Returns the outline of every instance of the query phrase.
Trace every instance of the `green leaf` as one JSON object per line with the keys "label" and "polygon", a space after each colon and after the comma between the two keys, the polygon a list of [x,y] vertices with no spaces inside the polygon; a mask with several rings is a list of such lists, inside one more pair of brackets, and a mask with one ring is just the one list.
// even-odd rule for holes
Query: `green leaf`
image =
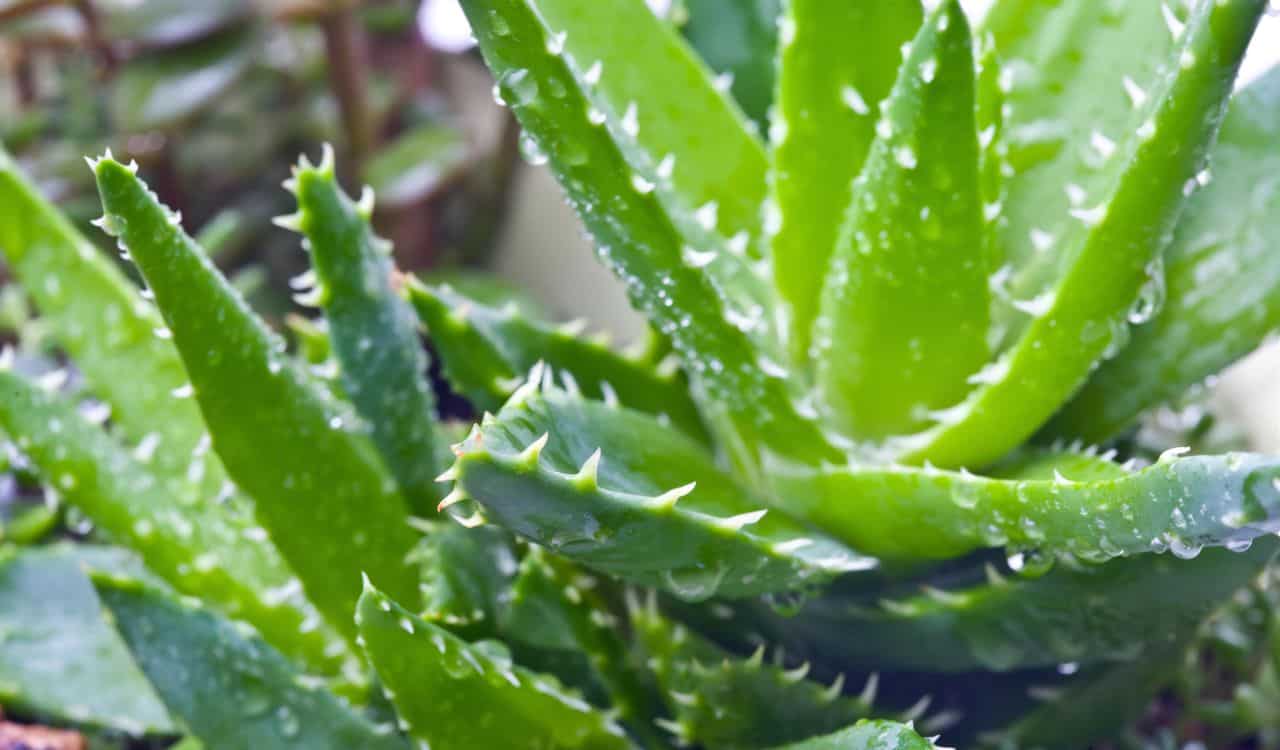
{"label": "green leaf", "polygon": [[606,689],[611,705],[634,732],[659,748],[664,745],[650,719],[658,713],[657,700],[643,680],[616,617],[599,591],[599,581],[568,563],[545,552],[542,548],[534,547],[524,557],[510,593],[510,600],[504,616],[503,630],[508,639],[521,641],[540,648],[584,654],[596,677]]}
{"label": "green leaf", "polygon": [[234,31],[171,50],[158,51],[131,61],[124,65],[114,80],[110,103],[112,118],[116,127],[125,132],[139,132],[176,125],[203,110],[232,88],[250,68],[259,44],[252,31]]}
{"label": "green leaf", "polygon": [[408,747],[391,726],[374,726],[323,687],[323,682],[300,673],[284,656],[258,638],[252,631],[220,617],[189,600],[179,601],[139,581],[96,572],[90,575],[112,623],[133,652],[136,661],[171,712],[207,747],[344,749],[387,750]]}
{"label": "green leaf", "polygon": [[1155,315],[1133,329],[1132,339],[1122,352],[1099,369],[1046,429],[1047,433],[1096,441],[1107,439],[1129,424],[1142,411],[1178,395],[1257,347],[1268,333],[1280,326],[1280,263],[1275,260],[1274,239],[1280,232],[1280,156],[1274,148],[1280,116],[1280,68],[1235,95],[1211,156],[1212,180],[1193,194],[1166,256],[1166,300],[1157,312],[1158,299],[1149,300],[1151,306],[1133,311],[1131,322]]}
{"label": "green leaf", "polygon": [[101,729],[113,729],[133,734],[169,734],[176,731],[168,714],[115,632],[101,622],[96,594],[80,567],[81,563],[114,569],[140,566],[120,550],[84,545],[58,545],[49,547],[24,549],[0,548],[0,633],[4,633],[0,657],[0,701],[10,710]]}
{"label": "green leaf", "polygon": [[[667,217],[681,233],[686,257],[697,259],[721,300],[726,316],[764,350],[772,352],[773,295],[766,277],[757,264],[761,256],[760,213],[765,193],[768,164],[765,149],[728,93],[717,88],[709,70],[685,41],[641,0],[620,0],[606,5],[590,0],[523,0],[538,16],[549,36],[546,51],[558,50],[581,88],[633,173],[632,188],[655,193]],[[527,125],[529,145],[539,143],[543,135]]]}
{"label": "green leaf", "polygon": [[498,409],[520,383],[520,376],[541,360],[558,371],[565,382],[575,384],[586,397],[599,400],[614,399],[630,408],[653,414],[663,414],[688,435],[706,438],[695,404],[689,399],[687,383],[679,374],[612,351],[604,343],[578,337],[572,324],[556,326],[529,318],[514,306],[492,307],[468,297],[447,286],[430,287],[411,278],[407,288],[409,298],[429,332],[443,362],[446,377],[480,409]]}
{"label": "green leaf", "polygon": [[[637,174],[628,154],[634,151],[628,119],[591,84],[592,61],[563,53],[558,38],[526,0],[465,1],[463,5],[488,62],[499,80],[498,89],[567,190],[568,197],[597,242],[599,255],[626,283],[632,301],[663,334],[670,337],[690,376],[693,392],[714,432],[721,435],[738,468],[750,472],[757,464],[762,443],[783,454],[803,446],[805,455],[834,455],[812,422],[795,411],[776,366],[762,367],[751,339],[725,316],[741,315],[718,303],[717,282],[706,266],[735,256],[717,252],[715,247],[687,245],[685,221],[667,208],[668,189],[658,192],[644,172]],[[692,94],[657,75],[647,65],[623,70],[605,69],[628,77]],[[709,148],[676,165],[674,173],[701,179],[718,171],[692,169],[690,165],[708,165]],[[611,7],[608,27],[623,29],[613,12],[636,13],[632,5],[646,13],[637,0],[630,0],[623,11]],[[734,318],[745,328],[758,333],[757,315]],[[718,228],[727,230],[728,209],[717,209]],[[638,106],[638,116],[655,116],[661,108]],[[734,141],[736,135],[721,128],[713,138]],[[663,137],[641,123],[640,137]],[[592,35],[590,30],[570,35],[568,42]],[[741,181],[749,190],[755,179]]]}
{"label": "green leaf", "polygon": [[[283,341],[268,331],[178,225],[175,218],[126,167],[107,157],[94,167],[105,210],[103,227],[119,236],[150,286],[191,379],[190,387],[209,427],[214,447],[235,482],[254,498],[256,515],[299,578],[308,597],[336,628],[354,638],[350,615],[358,598],[360,571],[376,573],[408,601],[416,601],[416,580],[405,559],[417,540],[407,523],[408,511],[366,437],[353,430],[351,415],[342,413],[284,355]],[[262,460],[268,445],[272,461]]]}
{"label": "green leaf", "polygon": [[411,614],[379,591],[367,586],[356,613],[367,655],[411,736],[440,750],[468,750],[485,747],[595,749],[632,747],[621,728],[553,679],[512,665],[508,656],[492,648],[468,644],[436,626]]}
{"label": "green leaf", "polygon": [[763,646],[747,659],[739,659],[711,643],[662,617],[651,604],[632,608],[632,627],[649,658],[647,662],[656,675],[675,720],[664,723],[681,742],[716,748],[763,748],[828,733],[871,715],[869,700],[842,696],[843,675],[829,687],[806,679],[809,668],[808,662],[790,670],[763,661]]}
{"label": "green leaf", "polygon": [[305,161],[296,169],[293,177],[299,212],[280,221],[304,233],[313,266],[314,285],[301,296],[323,308],[331,343],[341,367],[342,388],[370,429],[376,447],[415,513],[425,516],[438,497],[433,478],[438,474],[433,448],[433,424],[436,414],[434,396],[426,379],[428,363],[417,333],[415,312],[394,290],[397,272],[390,258],[390,245],[374,235],[370,223],[374,195],[367,191],[356,205],[342,191],[335,180],[332,149],[326,148],[324,158],[318,168]]}
{"label": "green leaf", "polygon": [[685,19],[682,31],[702,59],[718,73],[717,86],[726,85],[739,105],[758,128],[767,125],[767,113],[774,97],[775,79],[774,60],[777,41],[777,20],[780,13],[781,0],[759,0],[752,2],[737,0],[683,0]]}
{"label": "green leaf", "polygon": [[[824,659],[849,669],[887,669],[940,672],[995,671],[1102,661],[1129,661],[1181,642],[1211,613],[1260,573],[1280,546],[1272,537],[1257,540],[1247,552],[1208,548],[1194,560],[1180,560],[1167,555],[1144,554],[1096,565],[1063,562],[1044,573],[1048,561],[1031,552],[1012,555],[1009,564],[1020,567],[1021,573],[1002,572],[988,563],[985,580],[940,588],[927,585],[900,593],[877,591],[851,595],[834,594],[811,601],[795,617],[764,616],[764,632],[786,645],[804,644],[803,651],[822,654]],[[858,639],[844,636],[857,631]]]}
{"label": "green leaf", "polygon": [[1065,552],[1094,562],[1143,552],[1172,550],[1179,557],[1191,557],[1209,545],[1243,546],[1250,540],[1275,531],[1280,520],[1280,464],[1275,457],[1243,453],[1178,458],[1185,449],[1171,449],[1153,465],[1105,479],[1056,471],[1049,479],[1034,471],[998,479],[932,468],[851,464],[815,469],[779,466],[772,474],[777,504],[865,553],[894,560],[947,559],[979,548],[1005,546],[1057,554]]}
{"label": "green leaf", "polygon": [[971,376],[986,363],[989,303],[975,110],[974,61],[968,23],[957,1],[948,0],[933,13],[915,38],[894,89],[889,96],[865,165],[852,188],[853,198],[833,259],[813,333],[818,385],[834,423],[856,437],[876,439],[919,430],[929,424],[927,414],[957,404],[970,389]]}
{"label": "green leaf", "polygon": [[420,567],[424,617],[468,638],[498,636],[500,605],[506,601],[519,564],[509,534],[495,527],[469,529],[451,523],[432,525],[413,554]]}
{"label": "green leaf", "polygon": [[[1127,334],[1131,309],[1151,293],[1161,272],[1159,261],[1185,201],[1184,184],[1201,170],[1231,90],[1236,70],[1265,4],[1262,0],[1230,0],[1197,5],[1164,71],[1135,101],[1128,130],[1114,133],[1120,143],[1093,139],[1097,156],[1106,155],[1101,183],[1090,182],[1080,205],[1064,210],[1066,226],[1054,241],[1060,252],[1052,254],[1055,268],[1063,269],[1053,284],[1037,287],[1032,298],[1025,297],[1018,282],[1009,287],[1017,308],[1030,316],[1015,343],[979,375],[982,384],[961,404],[937,415],[938,426],[904,440],[899,460],[914,464],[929,460],[944,466],[980,465],[995,460],[1028,437],[1076,390],[1101,358],[1116,352]],[[1138,49],[1132,38],[1114,42],[1128,49]],[[1100,81],[1087,82],[1096,99]],[[1014,238],[1021,236],[1011,219],[1008,226]],[[1071,180],[1054,179],[1056,191]],[[1023,268],[1012,253],[1013,268]]]}
{"label": "green leaf", "polygon": [[434,194],[443,186],[459,176],[466,166],[470,155],[466,139],[455,129],[435,123],[428,123],[401,135],[372,155],[364,167],[364,176],[378,197],[381,206],[392,209],[409,207]]}
{"label": "green leaf", "polygon": [[[153,333],[164,324],[152,305],[139,297],[137,288],[49,203],[9,157],[0,151],[0,248],[11,271],[36,305],[55,341],[71,356],[93,393],[109,405],[113,427],[127,440],[152,445],[150,467],[163,474],[185,476],[193,465],[193,454],[207,437],[201,414],[195,403],[173,399],[171,393],[187,382],[181,360],[173,346]],[[219,493],[226,477],[216,456],[206,456],[199,464],[205,496]]]}
{"label": "green leaf", "polygon": [[902,60],[901,45],[914,37],[923,18],[919,1],[833,3],[822,0],[791,0],[784,9],[785,43],[780,47],[778,92],[773,149],[772,195],[781,219],[771,243],[774,278],[780,296],[787,306],[789,346],[793,362],[808,365],[811,330],[819,309],[819,300],[857,177],[874,140],[879,105],[894,85]]}
{"label": "green leaf", "polygon": [[1155,694],[1168,684],[1178,668],[1188,645],[1185,638],[1155,649],[1135,661],[1104,665],[1079,675],[1062,685],[1035,692],[1043,700],[1042,704],[1003,730],[984,734],[982,738],[986,746],[1042,748],[1046,750],[1074,750],[1114,736],[1129,722],[1140,717]]}
{"label": "green leaf", "polygon": [[886,720],[861,720],[850,728],[822,737],[808,740],[778,748],[778,750],[946,750],[915,733],[910,726]]}
{"label": "green leaf", "polygon": [[200,597],[258,627],[275,645],[319,671],[334,672],[349,654],[331,631],[319,627],[316,609],[298,593],[296,579],[259,527],[230,507],[202,500],[177,480],[155,476],[111,436],[79,414],[74,404],[46,393],[12,372],[0,372],[0,425],[13,439],[47,482],[113,540],[136,551],[149,568],[183,593]]}
{"label": "green leaf", "polygon": [[871,566],[876,563],[770,509],[717,467],[703,447],[647,415],[581,399],[547,386],[539,393],[540,368],[501,411],[458,447],[459,461],[444,475],[458,482],[446,504],[472,497],[483,507],[484,516],[510,530],[589,567],[635,582],[658,586],[690,601],[715,596],[749,596],[821,583],[842,572]]}

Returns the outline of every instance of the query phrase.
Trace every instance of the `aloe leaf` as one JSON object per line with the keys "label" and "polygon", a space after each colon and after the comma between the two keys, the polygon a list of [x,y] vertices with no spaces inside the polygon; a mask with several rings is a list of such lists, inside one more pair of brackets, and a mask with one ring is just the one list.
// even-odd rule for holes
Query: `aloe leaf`
{"label": "aloe leaf", "polygon": [[519,640],[541,648],[584,654],[599,682],[605,687],[611,705],[632,730],[655,746],[664,746],[650,720],[657,712],[657,700],[641,678],[637,664],[632,663],[628,645],[623,639],[617,619],[597,588],[600,581],[535,546],[524,557],[510,592],[510,601],[504,616],[503,629],[509,639]]}
{"label": "aloe leaf", "polygon": [[684,22],[681,30],[702,59],[717,73],[717,86],[726,85],[743,110],[759,128],[767,124],[767,113],[774,96],[775,78],[774,58],[778,35],[777,20],[780,13],[781,0],[763,0],[751,3],[743,3],[736,0],[683,0]]}
{"label": "aloe leaf", "polygon": [[[610,122],[590,83],[591,61],[547,51],[560,49],[554,33],[525,1],[463,2],[488,64],[499,78],[499,90],[566,188],[569,199],[596,240],[601,258],[626,282],[632,301],[664,335],[669,336],[691,379],[694,395],[714,432],[720,435],[739,468],[748,471],[757,465],[757,452],[763,444],[783,454],[805,445],[804,455],[834,455],[811,420],[800,415],[792,404],[776,363],[763,367],[749,335],[727,321],[726,314],[751,331],[758,331],[757,315],[742,317],[718,302],[717,281],[706,268],[725,255],[688,243],[680,226],[643,173],[638,175],[610,129],[593,124]],[[647,68],[634,71],[657,81]]]}
{"label": "aloe leaf", "polygon": [[0,423],[52,487],[117,542],[134,550],[151,570],[182,592],[202,597],[226,611],[253,623],[279,648],[313,666],[318,671],[334,672],[349,654],[334,634],[321,627],[315,610],[297,591],[297,582],[262,530],[226,507],[197,500],[190,488],[154,475],[111,436],[79,414],[73,404],[46,393],[12,372],[0,372]]}
{"label": "aloe leaf", "polygon": [[91,577],[111,622],[127,643],[135,659],[169,710],[207,747],[282,748],[362,748],[376,750],[408,747],[392,726],[373,726],[323,687],[323,682],[300,673],[285,657],[243,627],[222,618],[191,600],[178,600],[138,580],[93,571]]}
{"label": "aloe leaf", "polygon": [[415,313],[394,289],[397,273],[389,256],[390,245],[374,235],[370,224],[374,195],[366,191],[359,204],[353,203],[336,183],[332,150],[328,148],[319,167],[305,161],[297,167],[293,178],[299,213],[280,220],[305,234],[314,272],[314,286],[303,294],[323,308],[331,344],[341,366],[342,389],[369,426],[373,442],[414,511],[424,516],[438,498],[433,478],[439,473],[433,451],[433,424],[436,413],[434,396],[426,379],[428,362],[417,335]]}
{"label": "aloe leaf", "polygon": [[207,434],[197,405],[173,399],[171,393],[187,382],[181,360],[170,342],[157,338],[153,332],[164,325],[154,306],[138,296],[138,289],[49,203],[9,157],[0,152],[0,248],[10,269],[40,311],[42,324],[48,327],[55,341],[71,356],[94,394],[110,406],[112,426],[130,441],[150,444],[151,466],[162,473],[183,477],[197,465],[205,495],[217,495],[226,477],[215,455],[195,456]]}
{"label": "aloe leaf", "polygon": [[793,363],[809,363],[810,333],[819,308],[819,300],[845,213],[852,199],[852,188],[874,140],[879,105],[891,91],[902,62],[901,45],[914,37],[924,16],[918,0],[903,0],[891,3],[832,3],[821,0],[790,0],[783,9],[784,42],[779,49],[778,99],[774,115],[771,192],[780,220],[770,244],[774,277],[779,295],[786,304],[788,317],[787,336]]}
{"label": "aloe leaf", "polygon": [[829,735],[779,747],[778,750],[947,750],[920,736],[909,725],[885,720],[861,720],[851,727]]}
{"label": "aloe leaf", "polygon": [[[1102,661],[1129,661],[1183,640],[1213,611],[1256,576],[1274,556],[1279,545],[1270,537],[1257,540],[1247,552],[1208,548],[1194,560],[1180,560],[1167,555],[1143,554],[1098,565],[1061,563],[1046,573],[1034,553],[1013,554],[1010,561],[1024,572],[1015,574],[988,567],[986,581],[943,589],[927,587],[922,592],[903,595],[844,597],[834,595],[813,601],[793,618],[768,617],[767,629],[786,643],[802,642],[846,668],[886,668],[923,671],[1005,670]],[[859,632],[858,639],[841,638],[838,633]]]}
{"label": "aloe leaf", "polygon": [[[1280,156],[1275,152],[1276,124],[1280,119],[1280,70],[1276,70],[1235,94],[1211,157],[1212,181],[1194,192],[1167,252],[1165,302],[1151,320],[1135,327],[1130,342],[1114,359],[1105,362],[1046,429],[1046,433],[1102,441],[1131,423],[1142,410],[1171,399],[1257,347],[1268,333],[1280,327],[1280,263],[1274,262],[1274,239],[1280,232]],[[1138,319],[1151,312],[1140,310]]]}
{"label": "aloe leaf", "polygon": [[603,344],[578,337],[572,325],[555,326],[532,319],[510,306],[499,308],[487,306],[446,286],[430,287],[411,278],[406,289],[409,297],[441,356],[446,377],[480,409],[498,409],[520,383],[520,376],[539,361],[545,361],[589,398],[600,400],[614,399],[632,409],[666,416],[687,434],[701,438],[706,436],[695,405],[689,398],[687,384],[679,374],[615,352]]}
{"label": "aloe leaf", "polygon": [[356,614],[367,655],[411,736],[440,750],[469,750],[482,747],[625,749],[632,746],[621,728],[553,679],[512,665],[509,658],[495,649],[467,643],[409,612],[380,592],[367,585]]}
{"label": "aloe leaf", "polygon": [[232,88],[251,67],[256,47],[253,31],[233,31],[170,50],[158,51],[132,61],[123,67],[114,83],[110,104],[113,119],[117,127],[126,132],[138,132],[175,125],[207,107]]}
{"label": "aloe leaf", "polygon": [[[257,517],[298,577],[307,596],[336,628],[354,638],[350,616],[359,594],[359,575],[363,569],[379,575],[408,601],[416,601],[416,580],[405,559],[417,540],[407,523],[408,509],[364,435],[354,431],[348,421],[284,355],[283,341],[271,334],[130,169],[107,157],[94,166],[105,210],[103,225],[124,243],[152,290],[191,380],[190,387],[209,427],[214,447],[233,479],[254,498]],[[261,460],[268,445],[272,461]]]}
{"label": "aloe leaf", "polygon": [[632,607],[632,627],[661,686],[674,719],[662,722],[681,742],[716,748],[764,748],[831,732],[871,715],[871,707],[867,699],[842,696],[843,675],[829,687],[807,679],[808,663],[789,669],[763,661],[763,646],[747,659],[740,659],[663,617],[653,605]]}
{"label": "aloe leaf", "polygon": [[501,605],[510,595],[510,588],[519,566],[509,534],[500,529],[489,527],[467,529],[456,524],[441,524],[430,527],[414,553],[414,560],[420,564],[423,617],[466,637],[496,637],[499,633],[498,617]]}
{"label": "aloe leaf", "polygon": [[1057,470],[1050,478],[1036,474],[993,478],[936,469],[855,464],[817,468],[778,466],[772,475],[778,505],[869,555],[898,560],[950,558],[983,547],[1009,546],[1013,549],[1035,549],[1045,553],[1067,553],[1095,561],[1150,551],[1168,551],[1189,558],[1208,545],[1242,546],[1257,537],[1275,532],[1280,514],[1280,465],[1274,457],[1243,453],[1179,457],[1183,451],[1174,448],[1153,465],[1111,478],[1072,477]]}
{"label": "aloe leaf", "polygon": [[582,399],[552,387],[537,391],[541,373],[535,373],[494,419],[490,419],[457,448],[458,462],[445,474],[458,482],[448,502],[473,497],[482,507],[485,518],[584,565],[630,581],[657,586],[689,601],[715,596],[742,597],[820,583],[846,571],[871,567],[876,563],[768,508],[717,467],[709,454],[689,438],[647,415]]}
{"label": "aloe leaf", "polygon": [[969,378],[987,361],[988,289],[983,246],[984,228],[978,172],[979,154],[975,114],[974,61],[968,23],[958,3],[950,0],[935,10],[916,36],[893,91],[889,95],[865,164],[853,186],[853,198],[834,256],[813,333],[818,385],[833,420],[852,435],[874,439],[918,430],[927,424],[926,412],[959,403],[970,389]]}
{"label": "aloe leaf", "polygon": [[23,549],[0,548],[0,632],[4,632],[4,647],[0,649],[0,701],[10,710],[101,729],[113,729],[135,735],[172,733],[176,730],[163,706],[116,633],[101,622],[97,597],[79,565],[86,563],[102,567],[119,568],[136,564],[119,550],[86,545]]}
{"label": "aloe leaf", "polygon": [[[563,59],[583,94],[591,103],[635,177],[633,188],[654,191],[665,213],[681,233],[689,255],[705,263],[702,270],[720,296],[727,315],[761,347],[772,352],[773,296],[766,276],[755,266],[761,255],[760,212],[765,193],[767,164],[766,151],[727,91],[716,88],[710,71],[673,28],[655,15],[643,0],[623,0],[605,5],[589,0],[525,0],[549,34],[547,49]],[[544,135],[526,125],[534,144]]]}
{"label": "aloe leaf", "polygon": [[1031,300],[1017,306],[1032,317],[1015,344],[975,378],[982,383],[962,404],[938,415],[938,426],[904,440],[900,460],[916,464],[925,460],[948,466],[988,463],[998,458],[1038,429],[1081,383],[1099,360],[1125,342],[1132,308],[1155,290],[1161,270],[1159,263],[1185,200],[1183,184],[1200,172],[1227,100],[1236,71],[1265,3],[1260,0],[1234,0],[1199,5],[1189,19],[1167,71],[1142,97],[1143,106],[1134,109],[1135,122],[1121,146],[1102,146],[1111,157],[1106,163],[1121,166],[1101,190],[1086,191],[1086,202],[1071,210],[1071,231],[1060,238],[1058,261],[1065,270],[1055,284]]}
{"label": "aloe leaf", "polygon": [[1134,661],[1104,665],[1079,675],[1062,685],[1035,691],[1042,703],[1010,726],[998,731],[982,734],[984,747],[1031,747],[1049,750],[1073,750],[1113,736],[1128,722],[1138,718],[1148,706],[1152,696],[1168,683],[1176,672],[1187,646],[1186,639],[1158,648]]}

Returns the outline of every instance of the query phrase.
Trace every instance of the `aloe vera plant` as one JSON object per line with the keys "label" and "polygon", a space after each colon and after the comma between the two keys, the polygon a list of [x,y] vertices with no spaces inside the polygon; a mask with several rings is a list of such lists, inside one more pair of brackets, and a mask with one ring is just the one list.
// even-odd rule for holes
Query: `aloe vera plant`
{"label": "aloe vera plant", "polygon": [[[295,320],[296,352],[262,322],[131,167],[107,156],[89,160],[105,212],[98,223],[137,270],[140,287],[94,251],[8,160],[0,161],[0,248],[76,376],[43,373],[25,340],[0,376],[0,429],[12,442],[11,469],[92,522],[95,546],[39,548],[18,540],[1,554],[0,702],[35,719],[218,747],[827,748],[1077,748],[1129,734],[1152,746],[1180,732],[1275,742],[1273,598],[1265,590],[1280,531],[1280,457],[1241,450],[1198,454],[1142,424],[1280,327],[1280,277],[1268,243],[1279,236],[1280,72],[1234,91],[1236,71],[1266,4],[1261,0],[1150,3],[1002,0],[978,23],[957,4],[784,2],[778,22],[774,104],[763,134],[689,44],[640,0],[462,0],[501,100],[523,124],[525,156],[548,165],[654,336],[626,352],[526,305],[397,271],[371,223],[373,192],[354,200],[336,181],[332,152],[299,163],[286,186],[299,205],[276,223],[299,233],[313,269],[295,280],[299,303],[317,309],[318,321]],[[475,425],[442,420],[419,334],[427,334],[442,377],[477,410]],[[9,653],[4,637],[56,631],[84,641],[52,664],[38,661],[39,639]],[[114,689],[84,703],[45,682],[80,669]],[[1184,714],[1155,729],[1136,721],[1159,693],[1183,698]],[[1196,665],[1229,658],[1234,682],[1215,684]],[[57,606],[34,606],[41,581],[62,581]]]}

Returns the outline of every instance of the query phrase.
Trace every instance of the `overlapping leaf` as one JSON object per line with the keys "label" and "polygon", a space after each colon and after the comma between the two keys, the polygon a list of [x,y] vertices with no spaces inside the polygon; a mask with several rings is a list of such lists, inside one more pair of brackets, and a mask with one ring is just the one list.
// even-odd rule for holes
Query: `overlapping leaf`
{"label": "overlapping leaf", "polygon": [[[195,396],[210,430],[214,447],[234,480],[254,497],[257,517],[300,579],[304,591],[333,626],[354,637],[350,616],[358,595],[361,570],[377,573],[409,602],[417,599],[416,581],[406,559],[417,538],[407,523],[408,509],[366,437],[352,423],[354,417],[337,408],[283,354],[283,342],[265,328],[178,225],[176,218],[147,190],[130,169],[107,157],[94,164],[105,211],[103,226],[122,241],[152,289],[167,326],[161,333],[174,339],[191,381],[178,395]],[[261,460],[268,449],[272,460]]]}
{"label": "overlapping leaf", "polygon": [[659,586],[689,601],[716,595],[741,596],[798,588],[828,580],[841,572],[874,566],[872,561],[766,507],[747,490],[717,468],[705,450],[684,435],[647,415],[577,398],[557,389],[538,390],[540,373],[535,373],[496,417],[478,428],[458,449],[459,459],[446,475],[458,482],[450,501],[474,497],[488,519],[587,566],[632,581]]}

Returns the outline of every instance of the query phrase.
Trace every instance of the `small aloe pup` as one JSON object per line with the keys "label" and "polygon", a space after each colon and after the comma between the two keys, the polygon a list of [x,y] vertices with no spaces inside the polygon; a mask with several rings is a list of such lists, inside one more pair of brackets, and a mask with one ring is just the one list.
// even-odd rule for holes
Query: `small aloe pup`
{"label": "small aloe pup", "polygon": [[[624,354],[527,306],[399,274],[369,224],[373,195],[353,201],[336,183],[332,156],[301,162],[288,184],[299,210],[277,222],[301,233],[314,269],[295,280],[298,303],[319,308],[324,325],[297,326],[307,345],[299,358],[251,310],[127,164],[91,159],[105,213],[98,223],[141,274],[139,290],[38,196],[12,163],[0,160],[0,249],[78,377],[39,374],[26,347],[0,376],[0,424],[17,462],[96,525],[94,544],[0,549],[0,634],[0,696],[8,708],[89,729],[197,741],[211,748],[672,748],[910,750],[940,747],[1079,748],[1120,736],[1158,748],[1187,737],[1280,737],[1264,705],[1275,684],[1272,638],[1251,631],[1272,618],[1264,575],[1280,543],[1280,457],[1214,450],[1203,429],[1169,436],[1149,414],[1257,346],[1280,322],[1280,265],[1267,242],[1280,236],[1280,72],[1232,92],[1264,0],[1124,4],[1103,0],[1001,0],[976,28],[956,3],[788,1],[779,20],[776,97],[767,139],[756,133],[713,73],[642,0],[462,0],[500,95],[525,127],[525,154],[552,167],[607,263],[654,326],[652,339]],[[468,434],[438,420],[419,331],[427,331],[445,378],[484,415]],[[1155,694],[1177,690],[1187,710],[1164,726],[1137,723]],[[1233,642],[1232,682],[1207,684],[1199,665]],[[70,673],[103,688],[81,696],[51,686]],[[49,632],[77,646],[51,667]],[[58,608],[39,607],[43,588],[58,591]]]}

